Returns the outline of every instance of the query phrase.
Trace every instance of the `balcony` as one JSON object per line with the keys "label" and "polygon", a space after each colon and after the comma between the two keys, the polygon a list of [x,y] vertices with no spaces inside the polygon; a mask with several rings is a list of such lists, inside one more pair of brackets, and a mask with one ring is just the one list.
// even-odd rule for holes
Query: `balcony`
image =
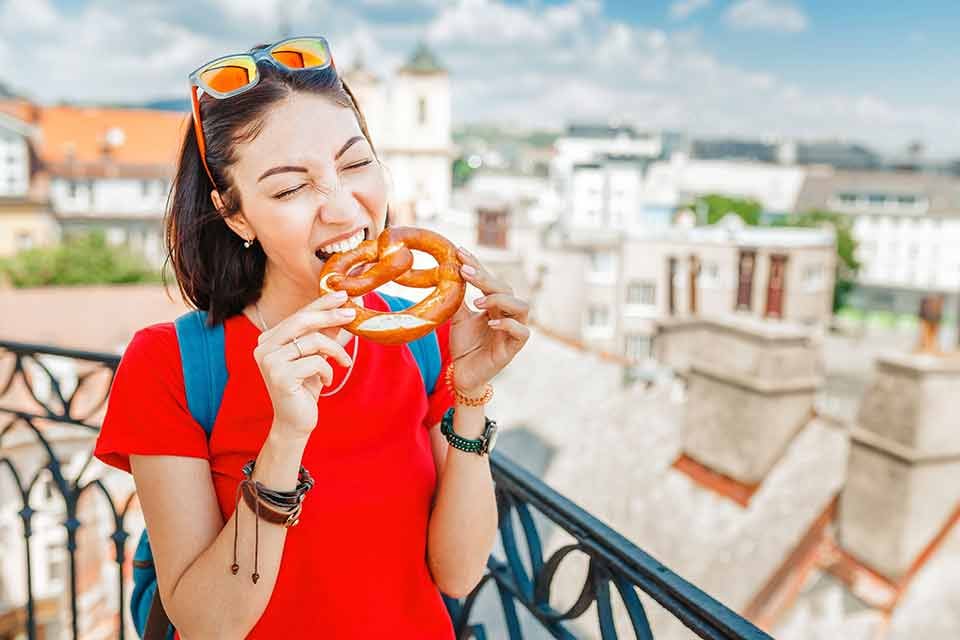
{"label": "balcony", "polygon": [[[19,342],[0,341],[0,468],[0,584],[0,638],[135,638],[128,611],[133,548],[143,526],[130,477],[102,466],[92,457],[93,442],[120,356]],[[762,639],[770,636],[690,583],[499,451],[491,459],[499,512],[499,541],[487,564],[487,573],[473,592],[461,600],[445,598],[458,638],[578,638],[661,637],[647,609],[657,605],[698,637],[713,639]],[[578,594],[572,601],[560,602],[560,592]],[[547,541],[565,540],[548,554]]]}

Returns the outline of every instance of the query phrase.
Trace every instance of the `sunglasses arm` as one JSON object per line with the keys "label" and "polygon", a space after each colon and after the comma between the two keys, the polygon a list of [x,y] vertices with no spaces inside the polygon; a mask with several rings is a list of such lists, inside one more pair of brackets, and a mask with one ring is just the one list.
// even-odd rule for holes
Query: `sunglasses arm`
{"label": "sunglasses arm", "polygon": [[194,130],[200,157],[205,170],[212,185],[216,190],[216,185],[206,159],[206,145],[201,122],[199,100],[201,89],[195,85],[191,85],[191,96],[193,123]]}

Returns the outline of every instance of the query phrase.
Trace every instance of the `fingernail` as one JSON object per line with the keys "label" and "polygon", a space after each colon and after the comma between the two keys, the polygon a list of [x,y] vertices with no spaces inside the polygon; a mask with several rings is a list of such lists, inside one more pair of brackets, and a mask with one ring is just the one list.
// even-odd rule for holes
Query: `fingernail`
{"label": "fingernail", "polygon": [[500,320],[496,319],[490,319],[492,320],[488,320],[488,325],[491,326],[499,326],[500,322]]}
{"label": "fingernail", "polygon": [[477,272],[475,268],[470,265],[463,265],[462,268],[462,272],[469,276],[473,276],[477,274]]}
{"label": "fingernail", "polygon": [[484,296],[480,296],[482,297],[479,297],[474,300],[474,304],[478,306],[483,306],[486,302],[487,298]]}
{"label": "fingernail", "polygon": [[353,317],[356,313],[355,309],[351,308],[346,308],[342,309],[337,309],[337,314],[342,317]]}
{"label": "fingernail", "polygon": [[345,299],[347,298],[347,294],[346,292],[341,290],[342,291],[337,291],[332,294],[333,299]]}

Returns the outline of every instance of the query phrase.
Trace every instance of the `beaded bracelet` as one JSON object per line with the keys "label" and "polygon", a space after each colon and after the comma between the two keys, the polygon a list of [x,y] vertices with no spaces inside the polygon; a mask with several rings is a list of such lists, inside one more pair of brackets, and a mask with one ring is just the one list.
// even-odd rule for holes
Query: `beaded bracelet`
{"label": "beaded bracelet", "polygon": [[255,460],[250,460],[242,468],[244,479],[238,484],[234,512],[235,527],[234,538],[234,556],[231,571],[235,576],[238,572],[237,552],[239,517],[238,507],[241,493],[246,503],[255,513],[255,560],[254,571],[251,577],[254,583],[258,582],[259,521],[263,519],[271,523],[280,524],[286,528],[294,526],[298,523],[305,494],[314,486],[314,480],[307,470],[301,465],[299,471],[297,488],[291,491],[279,491],[270,489],[258,481],[251,478],[255,465]]}
{"label": "beaded bracelet", "polygon": [[471,398],[463,394],[454,386],[453,382],[454,362],[450,362],[445,373],[445,378],[447,386],[455,397],[457,402],[466,406],[481,406],[489,402],[493,394],[493,386],[486,382],[484,394],[478,398]]}

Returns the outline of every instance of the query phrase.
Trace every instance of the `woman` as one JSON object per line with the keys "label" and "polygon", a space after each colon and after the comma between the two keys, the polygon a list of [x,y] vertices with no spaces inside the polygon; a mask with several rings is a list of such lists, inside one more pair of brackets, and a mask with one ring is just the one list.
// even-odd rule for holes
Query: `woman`
{"label": "woman", "polygon": [[[486,428],[482,402],[489,398],[489,382],[528,340],[527,305],[465,250],[459,251],[463,278],[484,292],[476,313],[464,305],[437,330],[444,370],[453,362],[452,388],[441,379],[428,399],[417,367],[405,345],[382,345],[353,336],[342,328],[353,316],[341,313],[347,296],[320,295],[317,278],[328,255],[378,235],[389,222],[385,175],[353,95],[337,74],[323,38],[301,38],[252,49],[249,54],[214,60],[191,75],[195,117],[184,138],[166,222],[167,246],[183,297],[224,326],[228,381],[210,441],[188,411],[174,323],[149,326],[135,333],[117,370],[95,455],[104,463],[132,472],[150,536],[162,602],[171,621],[183,638],[453,638],[452,626],[439,592],[462,598],[479,582],[496,535],[497,515],[488,457],[450,446],[437,424],[447,409],[454,405],[453,431],[464,438],[477,439]],[[261,520],[237,495],[247,462],[253,461],[250,477],[274,492],[295,492],[301,464],[314,478],[294,528]],[[352,300],[359,305],[387,312],[385,300],[374,291]]]}

